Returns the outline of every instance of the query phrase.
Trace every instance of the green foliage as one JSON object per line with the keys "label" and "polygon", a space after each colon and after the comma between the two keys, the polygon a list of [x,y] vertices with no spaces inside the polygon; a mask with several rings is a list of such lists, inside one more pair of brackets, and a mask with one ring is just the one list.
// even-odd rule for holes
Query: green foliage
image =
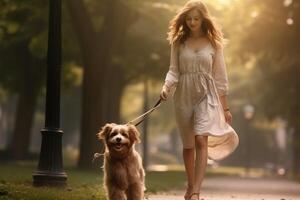
{"label": "green foliage", "polygon": [[[245,28],[248,30],[243,35],[241,42],[244,45],[239,48],[246,60],[252,56],[256,57],[255,67],[252,73],[253,81],[252,87],[260,89],[258,93],[255,89],[251,95],[257,95],[257,105],[268,117],[272,118],[279,115],[289,120],[292,125],[297,125],[300,121],[299,112],[300,114],[300,107],[299,105],[300,95],[297,91],[300,85],[300,81],[297,75],[300,71],[300,59],[297,55],[300,49],[297,43],[300,31],[299,14],[300,8],[296,1],[285,8],[283,1],[273,1],[267,0],[265,1],[256,1],[248,2],[250,12],[246,13],[251,15],[251,10],[257,12],[257,16],[253,18],[251,22]],[[293,19],[293,24],[289,25],[287,19]]]}
{"label": "green foliage", "polygon": [[[33,69],[32,73],[40,73],[40,76],[45,76],[47,50],[48,34],[48,18],[49,12],[48,5],[48,1],[31,0],[23,1],[9,0],[11,1],[0,1],[0,7],[1,11],[0,16],[0,84],[4,88],[12,93],[17,92],[23,79],[26,79],[25,71],[28,67],[28,65],[32,65]],[[79,49],[76,42],[74,42],[75,36],[71,27],[69,16],[63,13],[66,9],[63,4],[62,26],[63,60],[64,68],[71,68],[74,66],[73,62],[76,61],[81,62],[78,59]],[[63,83],[65,87],[71,87],[73,84],[78,85],[78,77],[74,78],[74,69],[64,69],[64,73],[68,70],[69,74],[63,73]]]}
{"label": "green foliage", "polygon": [[[42,11],[23,2],[13,1],[3,1],[0,5],[1,12],[0,17],[0,25],[1,29],[0,42],[0,84],[4,86],[5,89],[14,91],[18,89],[18,80],[22,80],[23,69],[29,63],[28,60],[32,59],[28,57],[26,51],[28,51],[28,47],[32,38],[40,32],[40,30],[44,28],[41,17],[39,17]],[[32,43],[32,47],[39,46],[34,43]]]}

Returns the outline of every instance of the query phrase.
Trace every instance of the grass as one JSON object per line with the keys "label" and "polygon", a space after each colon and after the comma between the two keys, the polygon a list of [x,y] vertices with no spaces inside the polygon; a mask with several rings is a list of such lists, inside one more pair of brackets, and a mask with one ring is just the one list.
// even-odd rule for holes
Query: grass
{"label": "grass", "polygon": [[[32,174],[36,168],[36,163],[15,163],[13,164],[0,164],[0,200],[16,200],[21,199],[25,200],[34,199],[48,200],[52,199],[59,200],[80,200],[84,199],[101,200],[105,200],[102,184],[102,175],[100,168],[99,172],[93,171],[83,171],[73,168],[64,168],[68,176],[67,186],[63,188],[39,187],[32,187]],[[146,181],[147,193],[155,193],[162,190],[178,189],[184,186],[185,177],[183,171],[170,171],[166,172],[147,172]]]}
{"label": "grass", "polygon": [[102,182],[102,177],[100,173],[92,172],[81,171],[71,168],[66,170],[68,177],[68,182],[66,187],[61,189],[57,188],[41,187],[37,188],[32,186],[32,174],[35,170],[36,165],[30,164],[19,164],[21,163],[13,165],[12,164],[6,165],[1,164],[0,169],[0,199],[2,200],[11,199],[15,200],[20,199],[28,200],[26,199],[41,199],[45,200],[56,199],[60,200],[67,199],[95,199],[104,200],[104,192],[101,184]]}
{"label": "grass", "polygon": [[[102,173],[100,168],[99,172],[93,171],[83,171],[70,167],[66,167],[65,170],[68,176],[67,186],[63,188],[35,187],[32,186],[32,174],[36,168],[36,163],[14,163],[12,164],[0,164],[0,200],[6,200],[10,199],[17,200],[21,199],[26,200],[33,199],[46,200],[51,199],[60,200],[80,200],[84,199],[101,200],[105,200],[102,184]],[[177,167],[172,168],[167,171],[150,171],[146,173],[146,182],[147,194],[154,193],[162,191],[182,189],[185,185],[185,172]],[[208,168],[205,176],[208,177],[224,175],[234,175],[239,176],[239,173],[244,169],[240,168],[220,167],[216,169]]]}

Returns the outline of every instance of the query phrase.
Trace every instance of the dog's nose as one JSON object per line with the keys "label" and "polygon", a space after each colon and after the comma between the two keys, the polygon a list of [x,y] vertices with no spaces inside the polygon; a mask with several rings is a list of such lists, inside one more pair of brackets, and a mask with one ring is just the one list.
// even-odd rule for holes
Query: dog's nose
{"label": "dog's nose", "polygon": [[120,142],[121,140],[121,138],[119,137],[115,139],[117,140],[115,141]]}

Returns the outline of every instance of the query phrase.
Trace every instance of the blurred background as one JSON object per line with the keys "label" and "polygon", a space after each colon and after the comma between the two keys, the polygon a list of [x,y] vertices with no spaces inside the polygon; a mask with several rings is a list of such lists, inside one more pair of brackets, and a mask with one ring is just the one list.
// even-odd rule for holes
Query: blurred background
{"label": "blurred background", "polygon": [[[63,149],[64,165],[82,169],[99,168],[101,159],[95,164],[91,163],[93,153],[101,151],[102,146],[95,136],[98,130],[107,122],[125,123],[141,114],[155,104],[159,97],[160,90],[169,67],[170,49],[166,39],[169,22],[176,12],[186,1],[180,0],[68,0],[63,2],[62,19],[62,54],[61,127],[64,132],[63,139]],[[240,144],[235,152],[225,160],[218,162],[209,161],[210,169],[221,169],[226,167],[243,176],[271,175],[297,177],[300,171],[300,78],[299,36],[300,32],[300,5],[298,1],[288,0],[204,0],[212,14],[221,26],[228,43],[224,51],[230,85],[228,100],[233,117],[233,126],[240,138]],[[37,161],[41,143],[41,130],[44,126],[47,42],[48,34],[48,1],[38,0],[0,0],[0,160],[4,162],[19,161]],[[183,170],[182,149],[180,138],[175,122],[171,99],[162,104],[147,120],[139,126],[142,142],[137,147],[144,159],[147,170]]]}

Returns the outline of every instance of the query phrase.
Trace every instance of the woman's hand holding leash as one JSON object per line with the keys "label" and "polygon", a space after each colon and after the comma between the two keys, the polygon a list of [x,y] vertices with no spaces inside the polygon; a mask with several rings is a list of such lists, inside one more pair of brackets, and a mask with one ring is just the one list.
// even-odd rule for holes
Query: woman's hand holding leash
{"label": "woman's hand holding leash", "polygon": [[169,88],[165,85],[163,85],[160,95],[160,98],[165,101],[165,99],[166,101],[170,92],[170,88]]}

